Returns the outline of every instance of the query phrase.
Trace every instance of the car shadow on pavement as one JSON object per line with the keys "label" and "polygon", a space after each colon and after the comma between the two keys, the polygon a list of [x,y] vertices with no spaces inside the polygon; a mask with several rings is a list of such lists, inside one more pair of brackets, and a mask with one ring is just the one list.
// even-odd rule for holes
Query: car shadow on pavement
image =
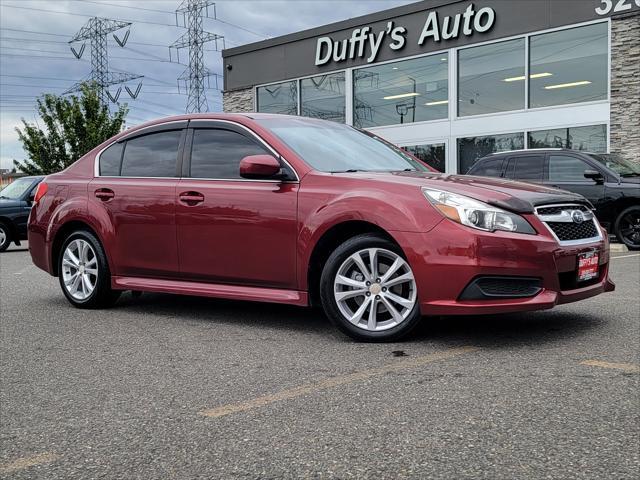
{"label": "car shadow on pavement", "polygon": [[[415,330],[401,343],[430,342],[447,345],[464,343],[493,349],[552,342],[581,335],[604,326],[606,319],[589,314],[573,311],[553,310],[555,311],[527,312],[514,314],[438,317],[425,317]],[[151,293],[145,293],[136,299],[126,292],[120,299],[116,308],[141,313],[179,318],[189,322],[221,323],[227,325],[240,325],[253,327],[295,331],[350,341],[347,337],[338,333],[320,309],[305,308],[286,305]]]}
{"label": "car shadow on pavement", "polygon": [[414,341],[451,342],[464,342],[477,346],[495,349],[508,348],[515,346],[538,344],[558,341],[580,336],[589,332],[604,327],[607,320],[597,316],[574,311],[555,310],[551,311],[525,312],[511,314],[466,316],[436,317],[425,317],[420,325],[415,330],[410,340]]}
{"label": "car shadow on pavement", "polygon": [[289,305],[242,301],[179,295],[145,293],[136,299],[129,293],[124,293],[115,308],[125,308],[130,311],[137,311],[148,314],[176,317],[189,321],[254,326],[258,328],[266,326],[279,329],[315,333],[331,332],[332,328],[331,324],[319,309],[299,307]]}

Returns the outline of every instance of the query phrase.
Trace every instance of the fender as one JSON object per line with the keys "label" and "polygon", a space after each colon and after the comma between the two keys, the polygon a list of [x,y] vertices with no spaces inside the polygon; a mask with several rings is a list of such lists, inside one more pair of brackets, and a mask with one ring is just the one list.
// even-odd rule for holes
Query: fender
{"label": "fender", "polygon": [[115,232],[113,228],[113,224],[107,213],[103,209],[90,208],[89,202],[86,197],[75,197],[60,204],[52,214],[46,236],[46,243],[49,250],[48,257],[50,260],[51,267],[53,267],[53,243],[56,236],[63,227],[71,222],[80,222],[88,225],[93,231],[102,245],[110,270],[113,271],[114,267],[111,257],[109,248],[107,248],[108,243],[115,237]]}
{"label": "fender", "polygon": [[[350,221],[362,221],[374,224],[386,232],[404,249],[402,242],[403,235],[395,235],[394,232],[418,232],[425,233],[433,229],[444,218],[430,207],[419,191],[407,190],[399,194],[404,197],[411,196],[415,197],[415,205],[406,198],[391,205],[388,201],[388,192],[375,189],[364,189],[366,190],[343,191],[328,203],[320,203],[310,204],[319,198],[306,190],[301,192],[299,198],[299,222],[302,227],[298,239],[298,275],[301,291],[308,288],[307,273],[311,256],[317,243],[327,231],[338,224]],[[359,205],[356,210],[353,205]]]}

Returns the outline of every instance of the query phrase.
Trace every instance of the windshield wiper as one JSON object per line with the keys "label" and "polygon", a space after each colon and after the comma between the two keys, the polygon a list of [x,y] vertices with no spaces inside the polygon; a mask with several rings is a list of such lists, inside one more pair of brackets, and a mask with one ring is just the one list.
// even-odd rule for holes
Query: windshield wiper
{"label": "windshield wiper", "polygon": [[330,173],[350,173],[361,172],[365,170],[353,169],[348,169],[346,170],[342,170],[330,171]]}

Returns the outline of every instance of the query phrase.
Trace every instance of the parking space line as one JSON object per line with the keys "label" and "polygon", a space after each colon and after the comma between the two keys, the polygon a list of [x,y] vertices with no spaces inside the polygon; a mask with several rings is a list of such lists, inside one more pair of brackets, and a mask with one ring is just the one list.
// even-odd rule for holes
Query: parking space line
{"label": "parking space line", "polygon": [[255,398],[245,402],[224,405],[199,412],[202,416],[216,418],[265,406],[273,403],[290,399],[363,380],[388,373],[405,370],[479,350],[477,347],[466,346],[451,349],[397,362],[392,363],[379,367],[348,374],[332,377],[312,383]]}
{"label": "parking space line", "polygon": [[6,464],[0,465],[0,474],[6,474],[25,469],[30,467],[54,462],[58,460],[60,456],[51,452],[47,452],[27,457],[20,458]]}
{"label": "parking space line", "polygon": [[603,367],[601,368],[615,369],[624,371],[628,373],[640,373],[640,366],[632,364],[626,363],[615,363],[607,362],[596,360],[587,360],[580,362],[581,365]]}
{"label": "parking space line", "polygon": [[625,258],[634,257],[640,256],[640,254],[628,254],[630,255],[614,256],[610,256],[611,259]]}

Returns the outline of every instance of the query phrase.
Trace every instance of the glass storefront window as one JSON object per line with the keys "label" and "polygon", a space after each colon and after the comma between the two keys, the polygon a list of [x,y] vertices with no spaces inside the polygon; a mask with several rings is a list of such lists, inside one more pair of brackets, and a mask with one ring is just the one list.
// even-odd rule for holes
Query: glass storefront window
{"label": "glass storefront window", "polygon": [[525,39],[520,39],[513,40],[476,47],[461,49],[458,53],[458,116],[465,116],[524,109],[525,105]]}
{"label": "glass storefront window", "polygon": [[463,174],[467,172],[472,165],[479,159],[491,153],[509,150],[524,149],[524,132],[517,133],[503,134],[478,137],[458,138],[457,142],[458,154],[458,171]]}
{"label": "glass storefront window", "polygon": [[322,75],[301,80],[301,114],[304,116],[335,121],[345,123],[345,76],[344,71],[332,74]]}
{"label": "glass storefront window", "polygon": [[608,83],[608,26],[607,22],[534,36],[530,37],[530,108],[607,99]]}
{"label": "glass storefront window", "polygon": [[409,123],[448,118],[448,54],[444,53],[415,59],[358,69],[353,72],[354,117],[353,122],[355,126],[363,128],[387,125]]}
{"label": "glass storefront window", "polygon": [[441,172],[445,172],[446,148],[444,143],[438,143],[434,144],[429,144],[409,146],[405,146],[401,147],[419,159]]}
{"label": "glass storefront window", "polygon": [[297,115],[297,81],[286,82],[259,87],[257,89],[257,108],[258,112]]}
{"label": "glass storefront window", "polygon": [[528,137],[528,144],[529,148],[565,148],[577,150],[584,150],[596,153],[603,153],[607,151],[607,126],[603,124],[590,126],[564,128],[529,132]]}

